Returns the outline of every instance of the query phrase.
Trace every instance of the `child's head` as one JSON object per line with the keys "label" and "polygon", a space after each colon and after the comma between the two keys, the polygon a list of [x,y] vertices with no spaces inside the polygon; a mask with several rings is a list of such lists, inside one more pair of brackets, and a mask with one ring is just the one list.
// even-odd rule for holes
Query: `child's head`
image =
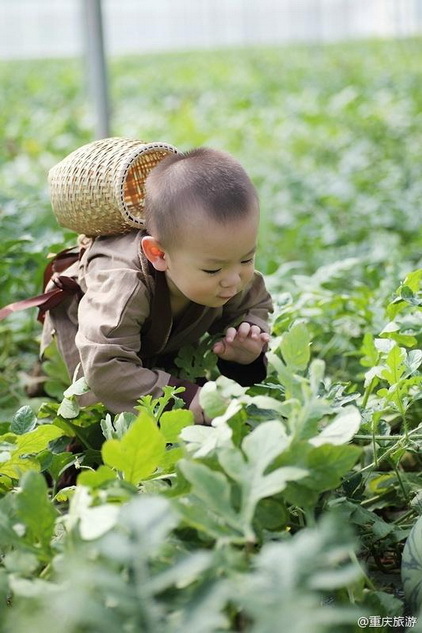
{"label": "child's head", "polygon": [[199,148],[183,154],[171,154],[161,161],[150,173],[145,184],[145,218],[147,231],[158,240],[163,248],[169,248],[183,236],[188,224],[192,222],[199,213],[220,224],[229,224],[233,221],[243,219],[250,211],[258,208],[258,201],[256,191],[249,177],[240,163],[227,153],[209,148]]}
{"label": "child's head", "polygon": [[165,272],[172,292],[200,304],[215,307],[222,305],[245,287],[252,277],[259,218],[259,208],[256,190],[242,166],[229,154],[212,149],[200,148],[187,153],[168,156],[152,170],[146,182],[145,217],[149,236],[143,239],[143,250],[155,268]]}

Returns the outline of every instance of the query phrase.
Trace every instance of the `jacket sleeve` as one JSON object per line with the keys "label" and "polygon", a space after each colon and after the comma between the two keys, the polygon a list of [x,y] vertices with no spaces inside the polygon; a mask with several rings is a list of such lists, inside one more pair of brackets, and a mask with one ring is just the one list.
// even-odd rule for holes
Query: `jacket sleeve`
{"label": "jacket sleeve", "polygon": [[[269,333],[270,327],[268,322],[269,316],[273,311],[273,305],[271,297],[266,288],[263,276],[256,271],[250,285],[238,296],[229,301],[224,308],[222,317],[212,327],[212,333],[223,332],[230,326],[235,326],[245,321],[259,327],[262,332]],[[217,365],[222,374],[234,380],[243,386],[249,386],[263,381],[267,373],[267,361],[264,350],[256,360],[246,365],[219,359]]]}
{"label": "jacket sleeve", "polygon": [[162,387],[169,384],[174,386],[183,385],[186,389],[183,395],[188,406],[199,388],[192,384],[179,381],[166,372],[144,368],[140,356],[142,326],[149,313],[149,300],[148,291],[137,271],[133,269],[98,266],[94,263],[85,277],[86,291],[80,302],[78,318],[79,326],[75,341],[80,354],[82,369],[88,384],[95,395],[113,413],[132,410],[142,395],[150,394],[154,397],[162,396]]}

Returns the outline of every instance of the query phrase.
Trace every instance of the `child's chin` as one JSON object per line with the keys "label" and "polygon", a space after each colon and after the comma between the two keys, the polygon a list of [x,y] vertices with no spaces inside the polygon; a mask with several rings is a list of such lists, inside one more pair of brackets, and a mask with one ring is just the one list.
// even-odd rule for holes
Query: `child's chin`
{"label": "child's chin", "polygon": [[230,299],[234,298],[231,296],[229,297],[216,297],[216,299],[215,299],[212,307],[219,307],[226,304]]}
{"label": "child's chin", "polygon": [[221,297],[217,296],[215,297],[207,300],[197,301],[195,302],[205,307],[212,308],[218,308],[224,305],[232,298],[234,298],[232,296],[228,297]]}

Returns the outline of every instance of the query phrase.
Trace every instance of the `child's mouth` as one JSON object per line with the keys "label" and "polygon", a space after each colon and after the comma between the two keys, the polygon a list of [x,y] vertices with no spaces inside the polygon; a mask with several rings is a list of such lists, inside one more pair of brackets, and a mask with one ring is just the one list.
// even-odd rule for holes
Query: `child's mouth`
{"label": "child's mouth", "polygon": [[221,299],[228,300],[234,297],[237,293],[233,293],[229,295],[219,295],[220,300]]}

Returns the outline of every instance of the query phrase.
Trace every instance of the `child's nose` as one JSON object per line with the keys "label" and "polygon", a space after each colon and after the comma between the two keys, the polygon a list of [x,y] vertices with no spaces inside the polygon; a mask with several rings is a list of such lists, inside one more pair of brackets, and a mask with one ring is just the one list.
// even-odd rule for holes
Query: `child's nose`
{"label": "child's nose", "polygon": [[234,271],[229,274],[228,274],[222,279],[220,283],[223,288],[229,288],[236,287],[239,283],[241,280],[240,274]]}

